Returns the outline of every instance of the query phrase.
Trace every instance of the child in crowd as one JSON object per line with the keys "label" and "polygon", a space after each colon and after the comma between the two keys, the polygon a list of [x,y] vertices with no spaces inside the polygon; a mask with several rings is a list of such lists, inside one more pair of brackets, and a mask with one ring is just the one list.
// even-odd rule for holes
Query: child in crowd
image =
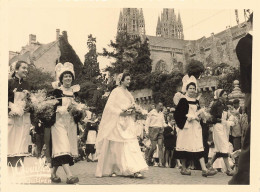
{"label": "child in crowd", "polygon": [[174,149],[176,145],[177,134],[175,126],[175,121],[173,117],[173,114],[169,114],[167,119],[168,121],[168,125],[165,129],[164,127],[164,132],[163,134],[164,138],[165,156],[165,167],[167,168],[171,167],[172,158],[173,158]]}

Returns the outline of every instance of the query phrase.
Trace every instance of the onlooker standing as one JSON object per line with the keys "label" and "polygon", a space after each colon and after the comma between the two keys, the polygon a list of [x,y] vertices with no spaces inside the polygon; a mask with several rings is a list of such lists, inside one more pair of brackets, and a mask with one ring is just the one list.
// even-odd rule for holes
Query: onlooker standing
{"label": "onlooker standing", "polygon": [[233,117],[234,126],[232,126],[230,132],[231,138],[234,149],[234,151],[241,149],[241,139],[242,131],[240,123],[240,115],[239,111],[240,109],[239,105],[239,101],[240,100],[236,99],[233,101],[233,105],[234,109],[231,112],[231,113]]}
{"label": "onlooker standing", "polygon": [[148,134],[151,141],[151,147],[149,151],[148,158],[148,165],[152,166],[152,162],[151,161],[154,153],[157,147],[156,145],[158,144],[159,154],[159,166],[162,166],[163,154],[163,131],[165,126],[165,122],[164,115],[162,112],[163,108],[163,106],[162,102],[158,102],[157,104],[156,102],[156,108],[150,111],[147,117],[146,122],[146,130],[149,129]]}
{"label": "onlooker standing", "polygon": [[[82,137],[82,140],[85,144],[86,142],[86,157],[88,162],[91,161],[93,162],[94,160],[94,155],[96,151],[95,149],[95,145],[97,134],[98,128],[98,124],[97,120],[96,115],[95,113],[92,113],[91,120],[90,119],[88,123],[87,121],[86,127],[84,131],[84,133]],[[91,154],[92,156],[92,160],[91,158],[90,160],[88,156]]]}
{"label": "onlooker standing", "polygon": [[176,146],[176,142],[177,134],[175,125],[175,121],[173,116],[174,115],[170,114],[168,116],[168,125],[164,130],[163,134],[164,138],[165,154],[165,167],[167,167],[167,168],[171,166],[171,164],[173,156],[174,149]]}

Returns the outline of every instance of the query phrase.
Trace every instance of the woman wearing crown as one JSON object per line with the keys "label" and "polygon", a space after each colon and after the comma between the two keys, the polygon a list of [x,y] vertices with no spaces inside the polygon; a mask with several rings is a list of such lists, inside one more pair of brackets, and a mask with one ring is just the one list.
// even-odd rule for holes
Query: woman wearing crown
{"label": "woman wearing crown", "polygon": [[132,95],[127,88],[129,87],[131,79],[128,73],[119,74],[118,83],[119,86],[114,89],[111,93],[106,104],[99,127],[99,131],[96,142],[96,150],[98,158],[98,163],[96,171],[96,177],[108,176],[109,175],[113,177],[117,175],[127,175],[133,176],[139,178],[143,178],[143,176],[140,172],[147,169],[148,167],[142,155],[141,150],[138,143],[137,136],[135,130],[135,115],[133,112],[135,105],[134,99]]}
{"label": "woman wearing crown", "polygon": [[53,83],[54,90],[52,95],[59,100],[56,112],[56,119],[54,124],[51,128],[52,157],[52,166],[51,181],[57,183],[61,182],[60,176],[59,178],[56,173],[59,166],[62,166],[67,176],[67,184],[73,184],[79,182],[78,177],[72,176],[69,166],[71,166],[74,164],[73,157],[78,156],[77,135],[77,127],[76,122],[73,117],[68,111],[68,107],[74,102],[77,95],[77,93],[80,89],[79,85],[72,86],[72,83],[75,78],[75,72],[74,74],[73,64],[66,62],[68,63],[60,64],[62,63],[57,64],[55,69],[57,78],[60,82]]}
{"label": "woman wearing crown", "polygon": [[199,102],[196,98],[196,93],[197,85],[195,77],[186,75],[183,79],[183,85],[182,92],[186,93],[179,101],[175,111],[174,116],[177,125],[180,130],[179,130],[177,138],[176,146],[176,150],[175,154],[177,159],[181,159],[182,165],[181,175],[191,175],[191,171],[186,168],[186,160],[192,160],[199,159],[202,169],[202,176],[206,177],[214,175],[217,173],[213,170],[208,170],[206,167],[204,157],[204,151],[202,133],[202,128],[200,123],[199,110],[200,109]]}

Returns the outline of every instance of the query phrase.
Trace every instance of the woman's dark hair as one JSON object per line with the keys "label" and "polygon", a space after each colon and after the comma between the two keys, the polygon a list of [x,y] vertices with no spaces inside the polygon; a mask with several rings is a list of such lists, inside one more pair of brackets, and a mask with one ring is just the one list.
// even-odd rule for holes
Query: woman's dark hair
{"label": "woman's dark hair", "polygon": [[74,74],[73,76],[72,72],[68,71],[66,71],[62,73],[59,78],[60,83],[63,84],[62,81],[65,74],[70,74],[72,77],[72,81],[74,81]]}
{"label": "woman's dark hair", "polygon": [[226,91],[225,90],[221,90],[221,92],[219,94],[219,99]]}
{"label": "woman's dark hair", "polygon": [[195,87],[196,90],[196,84],[194,82],[190,82],[186,87],[186,90],[188,90],[191,85]]}
{"label": "woman's dark hair", "polygon": [[[15,70],[18,70],[21,66],[23,63],[28,65],[28,63],[24,61],[20,60],[21,61],[17,61],[15,65]],[[12,75],[13,78],[15,75],[15,71]]]}
{"label": "woman's dark hair", "polygon": [[127,76],[130,76],[130,73],[123,73],[120,83],[120,85],[122,81],[123,82]]}

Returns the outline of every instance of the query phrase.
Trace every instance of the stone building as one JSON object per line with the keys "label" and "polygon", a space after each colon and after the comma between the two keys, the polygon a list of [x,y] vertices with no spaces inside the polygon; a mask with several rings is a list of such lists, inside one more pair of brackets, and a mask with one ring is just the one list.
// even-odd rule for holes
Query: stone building
{"label": "stone building", "polygon": [[42,70],[46,72],[50,72],[54,77],[55,73],[55,67],[57,62],[59,62],[59,58],[61,54],[60,52],[59,41],[60,31],[58,28],[56,31],[56,39],[50,43],[46,44],[39,43],[36,39],[36,35],[30,34],[29,37],[29,41],[27,45],[23,46],[20,52],[15,52],[15,53],[11,51],[9,53],[9,63],[10,65],[19,60],[22,60],[27,62],[28,63],[33,63],[37,68],[41,68]]}
{"label": "stone building", "polygon": [[[237,25],[232,27],[228,26],[219,33],[215,34],[213,33],[208,37],[203,37],[193,40],[188,40],[184,39],[183,25],[181,19],[180,12],[177,18],[174,9],[163,9],[162,16],[158,18],[155,36],[147,35],[138,31],[145,31],[145,25],[142,25],[142,29],[137,27],[134,32],[130,24],[125,24],[123,25],[129,34],[141,35],[142,39],[148,38],[152,62],[152,71],[159,71],[163,73],[168,73],[175,71],[185,72],[186,65],[193,59],[197,60],[202,62],[206,68],[213,68],[224,63],[232,67],[238,68],[239,64],[235,51],[235,48],[240,38],[241,38],[245,35],[247,31],[246,27],[243,28]],[[218,78],[211,75],[202,78],[198,80],[198,90],[201,92],[208,92],[212,93],[217,88],[218,82]],[[122,30],[122,17],[126,23],[126,21],[133,21],[133,13],[138,16],[138,10],[133,8],[125,8],[120,14],[119,22],[121,27],[118,31]],[[145,98],[147,99],[152,98],[152,95],[148,96],[144,93],[143,97],[138,94],[137,100],[143,100],[140,98]],[[143,12],[141,17],[144,24]],[[147,90],[142,92],[147,93]]]}
{"label": "stone building", "polygon": [[74,69],[77,75],[83,65],[68,41],[68,36],[66,31],[63,31],[61,34],[59,29],[56,29],[56,39],[50,43],[44,44],[37,42],[36,35],[30,34],[29,36],[29,40],[28,44],[22,47],[20,52],[9,51],[9,66],[20,60],[26,61],[27,63],[32,64],[36,67],[43,70],[45,72],[49,72],[53,76],[55,76],[55,67],[57,63],[62,62],[70,62],[74,64]]}

